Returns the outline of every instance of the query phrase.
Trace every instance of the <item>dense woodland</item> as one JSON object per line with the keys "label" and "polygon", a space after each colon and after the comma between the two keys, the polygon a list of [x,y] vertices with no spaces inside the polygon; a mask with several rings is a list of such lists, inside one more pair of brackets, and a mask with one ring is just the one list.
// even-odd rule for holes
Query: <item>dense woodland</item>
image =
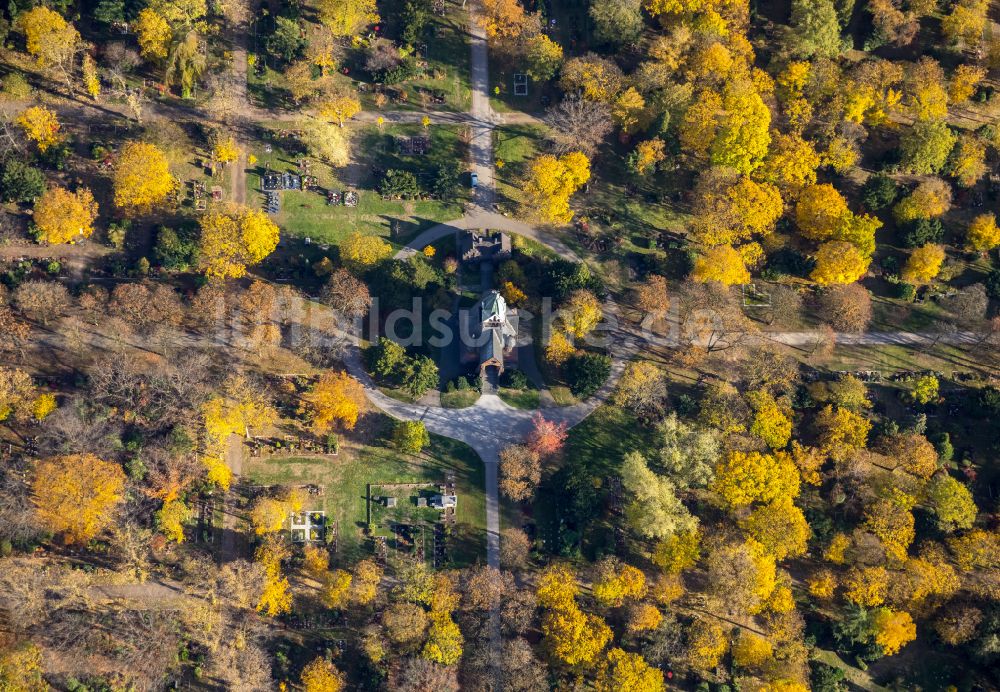
{"label": "dense woodland", "polygon": [[[1000,427],[1000,229],[995,218],[1000,187],[1000,37],[995,6],[984,0],[480,0],[10,0],[0,15],[0,692],[200,689],[333,691],[350,690],[984,690],[1000,688]],[[422,296],[424,314],[478,300],[450,235],[396,256],[423,231],[473,211],[528,225],[492,278],[509,305],[538,316],[551,299],[556,316],[520,369],[505,371],[498,394],[511,410],[533,409],[529,432],[499,448],[500,566],[488,566],[485,463],[471,446],[380,410],[372,395],[462,411],[475,405],[485,385],[444,349],[376,336],[389,313]],[[495,197],[481,210],[467,170],[474,150],[470,21],[486,35]],[[303,171],[300,186],[265,198],[263,179]],[[571,427],[552,412],[592,402],[594,411]],[[452,514],[426,504],[432,493],[459,498]],[[344,334],[358,325],[373,337],[356,348]]]}

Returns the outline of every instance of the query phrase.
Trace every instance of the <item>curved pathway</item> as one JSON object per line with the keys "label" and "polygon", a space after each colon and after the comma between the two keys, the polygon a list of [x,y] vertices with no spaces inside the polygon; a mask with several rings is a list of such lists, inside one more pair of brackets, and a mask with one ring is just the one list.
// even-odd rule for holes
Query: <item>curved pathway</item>
{"label": "curved pathway", "polygon": [[[535,412],[511,407],[494,394],[483,394],[472,407],[461,409],[446,409],[436,406],[403,403],[385,395],[377,389],[364,368],[357,342],[353,341],[348,347],[344,359],[346,369],[364,385],[368,399],[381,410],[398,419],[423,421],[430,432],[464,442],[473,448],[484,462],[487,518],[487,563],[499,568],[499,534],[500,528],[498,478],[499,453],[502,447],[523,440],[530,430]],[[437,225],[423,231],[396,254],[396,258],[403,259],[414,255],[426,246],[461,230],[474,229],[492,229],[525,236],[545,245],[561,257],[575,261],[581,260],[574,251],[551,233],[541,232],[527,223],[493,212],[495,179],[493,152],[493,130],[498,124],[517,119],[498,117],[491,108],[489,98],[488,53],[485,32],[477,20],[473,2],[470,6],[470,25],[472,104],[470,113],[444,115],[431,121],[469,123],[473,129],[470,151],[470,168],[479,178],[471,207],[462,219]],[[610,348],[614,361],[611,375],[603,387],[587,401],[568,407],[546,409],[544,415],[549,420],[572,427],[588,416],[612,391],[624,366],[623,355],[634,340],[630,337],[625,340],[613,337],[615,343]],[[411,115],[385,113],[386,120],[402,121]],[[422,118],[423,113],[414,113],[411,117]]]}

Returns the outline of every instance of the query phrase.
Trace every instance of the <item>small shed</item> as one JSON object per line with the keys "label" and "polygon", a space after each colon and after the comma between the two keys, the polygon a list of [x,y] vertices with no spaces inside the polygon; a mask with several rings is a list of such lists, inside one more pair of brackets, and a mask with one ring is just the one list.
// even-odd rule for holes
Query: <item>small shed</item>
{"label": "small shed", "polygon": [[392,508],[396,507],[397,503],[397,497],[384,497],[386,508]]}

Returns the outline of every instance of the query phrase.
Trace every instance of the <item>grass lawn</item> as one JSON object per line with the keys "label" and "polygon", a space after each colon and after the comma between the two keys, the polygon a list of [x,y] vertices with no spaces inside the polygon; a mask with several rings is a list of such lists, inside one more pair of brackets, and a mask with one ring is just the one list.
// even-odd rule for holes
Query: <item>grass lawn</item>
{"label": "grass lawn", "polygon": [[[354,159],[345,169],[334,169],[314,159],[311,170],[321,189],[317,191],[281,191],[281,211],[273,218],[287,234],[293,237],[308,237],[319,243],[336,244],[352,232],[384,236],[401,245],[428,226],[462,217],[466,191],[449,200],[383,200],[376,189],[375,167],[404,169],[426,178],[441,163],[451,163],[460,169],[466,155],[459,126],[432,126],[426,131],[431,140],[431,152],[425,157],[405,156],[396,153],[395,137],[421,134],[425,129],[419,125],[386,126],[382,132],[375,126],[360,127],[352,131]],[[266,168],[279,172],[300,172],[297,161],[301,154],[294,152],[291,145],[282,146],[282,142],[270,141],[272,152],[264,153],[264,142],[257,143],[251,150],[261,163],[247,175],[247,202],[252,206],[262,206],[265,198],[260,191],[260,177]],[[360,195],[357,207],[327,205],[325,189],[337,190],[356,189]]]}
{"label": "grass lawn", "polygon": [[[631,414],[625,410],[611,405],[602,405],[580,424],[569,431],[563,457],[570,466],[571,475],[581,487],[594,488],[598,494],[585,502],[602,501],[602,493],[610,477],[617,475],[624,456],[630,451],[643,451],[652,448],[655,432],[643,425]],[[537,521],[538,535],[547,551],[555,549],[561,542],[559,538],[560,532],[574,531],[582,545],[583,553],[589,557],[600,550],[611,550],[616,523],[622,520],[612,513],[598,513],[596,519],[587,526],[573,526],[573,505],[577,498],[569,488],[556,484],[553,480],[566,480],[561,473],[543,480],[534,504],[534,515]]]}
{"label": "grass lawn", "polygon": [[515,206],[521,202],[520,181],[527,172],[527,163],[540,151],[545,132],[545,128],[529,125],[498,126],[493,132],[495,160],[503,162],[503,166],[496,169],[496,184],[499,201],[506,206]]}
{"label": "grass lawn", "polygon": [[505,402],[511,406],[517,408],[530,410],[538,408],[540,396],[538,391],[533,389],[526,389],[522,390],[502,388],[499,391],[499,397]]}
{"label": "grass lawn", "polygon": [[457,519],[451,551],[456,566],[473,562],[485,554],[485,511],[484,478],[482,464],[473,450],[461,442],[433,435],[429,446],[421,455],[411,456],[385,447],[342,445],[340,455],[334,458],[255,459],[247,461],[245,473],[255,484],[278,485],[314,483],[325,487],[325,495],[317,501],[324,507],[306,507],[307,510],[322,509],[339,525],[337,556],[343,563],[349,564],[370,554],[371,549],[364,534],[368,519],[367,484],[445,482],[447,473],[454,473],[458,496]]}
{"label": "grass lawn", "polygon": [[470,389],[464,391],[442,392],[440,396],[441,407],[454,409],[465,408],[471,406],[479,399],[480,393],[474,389]]}

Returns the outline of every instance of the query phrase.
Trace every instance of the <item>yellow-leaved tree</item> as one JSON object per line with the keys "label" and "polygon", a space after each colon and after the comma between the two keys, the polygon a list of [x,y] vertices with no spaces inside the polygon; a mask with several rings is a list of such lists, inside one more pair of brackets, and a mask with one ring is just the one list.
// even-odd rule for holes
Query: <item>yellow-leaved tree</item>
{"label": "yellow-leaved tree", "polygon": [[27,420],[31,411],[33,399],[36,391],[30,375],[22,369],[0,367],[0,421],[5,421],[12,413],[20,420]]}
{"label": "yellow-leaved tree", "polygon": [[590,179],[590,163],[588,157],[580,152],[570,152],[558,157],[548,154],[543,154],[532,161],[523,187],[526,206],[530,214],[546,222],[567,223],[572,219],[573,213],[569,205],[570,197]]}
{"label": "yellow-leaved tree", "polygon": [[772,136],[772,142],[762,169],[762,175],[765,179],[794,194],[805,187],[816,184],[816,169],[821,165],[821,157],[810,143],[797,134],[783,134],[775,132]]}
{"label": "yellow-leaved tree", "polygon": [[565,331],[557,329],[552,332],[545,351],[546,361],[554,366],[559,367],[566,363],[576,350],[572,340]]}
{"label": "yellow-leaved tree", "polygon": [[902,611],[894,611],[888,608],[880,608],[873,612],[871,620],[875,641],[881,648],[885,655],[894,655],[905,645],[916,638],[916,627],[909,613]]}
{"label": "yellow-leaved tree", "polygon": [[819,411],[814,422],[820,449],[825,453],[835,459],[841,459],[853,451],[865,448],[872,425],[870,421],[858,413],[845,408],[828,405]]}
{"label": "yellow-leaved tree", "polygon": [[482,13],[479,18],[479,22],[484,29],[488,38],[492,40],[506,41],[519,38],[531,25],[531,20],[518,0],[482,0]]}
{"label": "yellow-leaved tree", "polygon": [[32,499],[39,519],[49,530],[63,535],[68,543],[85,543],[96,536],[111,523],[115,509],[122,501],[126,476],[119,465],[99,458],[90,453],[48,458],[37,463],[32,484]]}
{"label": "yellow-leaved tree", "polygon": [[770,454],[763,454],[759,452],[744,452],[733,450],[716,467],[716,476],[711,488],[718,496],[724,505],[734,509],[758,502],[770,503],[782,497],[793,498],[799,494],[800,482],[798,470],[787,453],[777,452]]}
{"label": "yellow-leaved tree", "polygon": [[184,526],[194,515],[193,511],[182,501],[178,499],[174,499],[165,502],[155,515],[156,523],[160,531],[170,540],[181,544],[184,540]]}
{"label": "yellow-leaved tree", "polygon": [[919,285],[929,283],[937,276],[945,259],[945,251],[942,246],[933,244],[927,244],[914,250],[908,259],[901,273],[901,278],[906,282]]}
{"label": "yellow-leaved tree", "polygon": [[240,149],[235,139],[232,135],[216,137],[212,149],[212,155],[215,160],[221,163],[226,164],[236,161],[240,155]]}
{"label": "yellow-leaved tree", "polygon": [[282,572],[282,561],[290,557],[290,551],[280,538],[272,535],[267,537],[258,547],[255,553],[255,559],[263,567],[265,575],[264,586],[256,606],[257,611],[271,616],[277,616],[291,611],[292,598],[289,582]]}
{"label": "yellow-leaved tree", "polygon": [[749,432],[763,441],[773,449],[781,449],[786,447],[791,437],[792,429],[792,423],[787,413],[778,403],[770,392],[766,390],[759,390],[748,394],[747,398],[754,413]]}
{"label": "yellow-leaved tree", "polygon": [[212,211],[198,219],[201,230],[199,246],[201,268],[207,276],[220,279],[244,277],[247,267],[259,263],[274,251],[278,244],[280,232],[278,226],[261,210],[244,207],[231,207],[221,211]]}
{"label": "yellow-leaved tree", "polygon": [[801,510],[795,505],[790,497],[784,496],[754,510],[741,524],[748,536],[758,542],[777,560],[783,560],[787,557],[796,557],[804,554],[812,531]]}
{"label": "yellow-leaved tree", "polygon": [[647,591],[645,576],[641,570],[629,565],[619,565],[615,560],[606,560],[598,565],[598,573],[593,583],[592,589],[595,600],[603,607],[619,607],[627,600],[637,600],[643,598]]}
{"label": "yellow-leaved tree", "polygon": [[543,608],[542,625],[543,645],[554,659],[568,665],[591,664],[611,639],[611,630],[602,619],[594,615],[585,614],[574,601],[578,590],[573,572],[565,564],[553,563],[541,573],[536,588],[536,594],[539,605]]}
{"label": "yellow-leaved tree", "polygon": [[781,194],[776,186],[766,182],[760,183],[726,168],[712,167],[699,177],[695,192],[695,206],[696,211],[691,230],[699,242],[708,245],[723,245],[749,240],[752,236],[769,234],[784,211]]}
{"label": "yellow-leaved tree", "polygon": [[1000,229],[997,225],[995,215],[991,213],[984,213],[976,216],[968,226],[966,238],[966,244],[969,249],[979,252],[986,252],[1000,245]]}
{"label": "yellow-leaved tree", "polygon": [[600,322],[603,317],[600,304],[597,298],[591,291],[584,289],[578,289],[571,294],[560,310],[561,323],[565,326],[567,333],[578,339],[582,339],[594,329]]}
{"label": "yellow-leaved tree", "polygon": [[392,253],[392,246],[380,237],[373,235],[364,235],[355,231],[342,242],[339,249],[341,260],[350,267],[358,271],[362,271],[390,257]]}
{"label": "yellow-leaved tree", "polygon": [[61,127],[55,112],[45,106],[34,106],[24,110],[17,118],[16,123],[24,129],[26,136],[35,143],[39,151],[43,152],[62,141]]}
{"label": "yellow-leaved tree", "polygon": [[178,181],[171,175],[166,155],[156,146],[147,142],[132,141],[126,143],[120,151],[113,175],[114,200],[115,205],[129,214],[145,213],[165,200],[169,194],[177,189]]}
{"label": "yellow-leaved tree", "polygon": [[722,102],[724,113],[718,130],[710,148],[711,163],[730,167],[745,175],[749,175],[761,165],[768,151],[771,139],[769,130],[771,118],[770,111],[750,81],[734,81],[729,84],[724,92]]}
{"label": "yellow-leaved tree", "polygon": [[70,64],[80,41],[80,36],[76,29],[58,13],[40,4],[18,16],[17,21],[24,33],[28,53],[36,58],[37,63],[42,67],[48,67],[59,65],[65,68],[71,68]]}
{"label": "yellow-leaved tree", "polygon": [[364,389],[360,382],[345,372],[330,372],[322,374],[311,391],[303,395],[300,412],[309,414],[314,431],[324,433],[330,430],[336,422],[340,422],[346,430],[352,430],[364,405],[365,398]]}
{"label": "yellow-leaved tree", "polygon": [[899,202],[892,210],[897,222],[903,224],[923,219],[929,219],[938,217],[947,212],[951,205],[952,197],[951,189],[945,181],[936,178],[922,182],[914,189],[912,193]]}
{"label": "yellow-leaved tree", "polygon": [[161,60],[167,57],[173,36],[173,32],[166,19],[154,10],[148,7],[140,12],[134,25],[142,57],[152,60]]}
{"label": "yellow-leaved tree", "polygon": [[599,692],[617,692],[621,690],[628,690],[632,692],[659,692],[664,689],[664,675],[662,671],[649,665],[641,655],[636,653],[628,653],[616,647],[609,651],[599,670],[595,685],[595,689]]}
{"label": "yellow-leaved tree", "polygon": [[336,121],[341,128],[343,129],[345,121],[357,115],[361,110],[361,104],[359,100],[355,95],[348,93],[337,93],[329,96],[322,101],[318,106],[318,111],[321,116],[328,119]]}
{"label": "yellow-leaved tree", "polygon": [[795,211],[796,222],[802,235],[811,240],[823,242],[830,239],[834,234],[844,216],[849,212],[846,201],[842,195],[830,184],[810,185],[804,189],[797,203]]}
{"label": "yellow-leaved tree", "polygon": [[223,460],[225,451],[230,435],[247,435],[251,429],[263,429],[277,420],[277,414],[259,390],[243,376],[238,375],[228,378],[222,395],[212,397],[202,405],[201,411],[205,434],[204,462],[208,468],[208,480],[217,484],[224,489],[228,489],[233,474]]}
{"label": "yellow-leaved tree", "polygon": [[356,36],[370,25],[380,21],[375,0],[318,0],[315,5],[320,22],[332,32],[334,36],[343,37]]}
{"label": "yellow-leaved tree", "polygon": [[811,279],[820,285],[841,284],[853,283],[866,274],[870,263],[870,258],[863,255],[861,251],[854,245],[845,241],[833,241],[822,244],[816,254],[816,265],[810,275]]}
{"label": "yellow-leaved tree", "polygon": [[639,175],[644,176],[654,171],[657,164],[663,161],[666,157],[664,140],[657,138],[641,141],[629,157],[629,165]]}
{"label": "yellow-leaved tree", "polygon": [[59,244],[90,237],[93,231],[93,224],[97,216],[98,208],[90,190],[84,187],[78,188],[74,194],[64,188],[54,187],[47,190],[35,205],[33,212],[33,222],[37,230],[38,238],[42,243]]}
{"label": "yellow-leaved tree", "polygon": [[344,688],[344,679],[338,670],[325,658],[317,657],[303,668],[300,678],[300,683],[304,692],[341,692]]}
{"label": "yellow-leaved tree", "polygon": [[707,249],[704,254],[696,259],[691,276],[693,280],[703,283],[713,281],[726,285],[745,284],[750,281],[750,274],[746,267],[743,257],[739,251],[729,245],[717,245]]}

